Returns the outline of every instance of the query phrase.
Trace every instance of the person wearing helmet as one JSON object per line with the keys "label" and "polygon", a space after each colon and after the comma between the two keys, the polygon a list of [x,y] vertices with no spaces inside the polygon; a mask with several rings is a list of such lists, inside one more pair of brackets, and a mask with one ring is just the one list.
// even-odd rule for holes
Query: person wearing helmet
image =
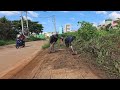
{"label": "person wearing helmet", "polygon": [[50,53],[53,52],[55,52],[55,48],[54,48],[56,41],[57,43],[58,38],[58,34],[52,34],[54,35],[50,36]]}
{"label": "person wearing helmet", "polygon": [[21,41],[24,48],[25,45],[25,38],[24,34],[21,34],[19,38]]}

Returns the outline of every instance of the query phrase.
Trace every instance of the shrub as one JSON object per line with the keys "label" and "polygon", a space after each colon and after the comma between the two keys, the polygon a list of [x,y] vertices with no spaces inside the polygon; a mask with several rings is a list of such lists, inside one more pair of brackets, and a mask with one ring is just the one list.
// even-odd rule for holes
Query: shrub
{"label": "shrub", "polygon": [[51,46],[49,45],[51,44],[47,43],[43,45],[42,48],[43,49],[49,48]]}
{"label": "shrub", "polygon": [[11,44],[14,44],[16,42],[13,40],[0,40],[0,46]]}

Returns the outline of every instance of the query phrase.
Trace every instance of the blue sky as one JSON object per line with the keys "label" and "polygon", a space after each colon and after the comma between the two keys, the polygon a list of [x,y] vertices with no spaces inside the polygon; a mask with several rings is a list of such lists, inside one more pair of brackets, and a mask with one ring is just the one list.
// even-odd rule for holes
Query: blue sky
{"label": "blue sky", "polygon": [[[42,31],[47,32],[53,32],[54,30],[53,21],[52,23],[52,18],[45,18],[43,17],[48,17],[54,15],[55,15],[56,21],[56,28],[58,32],[59,27],[62,26],[64,27],[66,23],[67,24],[71,24],[72,26],[72,30],[76,30],[80,27],[77,24],[78,21],[87,21],[93,23],[95,24],[93,25],[96,25],[103,24],[105,19],[111,18],[112,19],[120,18],[120,11],[45,11],[47,12],[41,11],[28,11],[28,19],[32,20],[33,21],[37,21],[42,24],[43,24],[44,28],[44,30]],[[20,18],[20,11],[0,11],[0,17],[5,16],[10,20],[19,20]],[[23,13],[24,19],[25,17],[25,13]]]}

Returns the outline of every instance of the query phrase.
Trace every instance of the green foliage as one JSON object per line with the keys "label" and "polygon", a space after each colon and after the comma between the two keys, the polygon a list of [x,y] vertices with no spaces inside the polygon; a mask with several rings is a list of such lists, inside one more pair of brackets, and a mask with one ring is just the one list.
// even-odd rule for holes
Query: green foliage
{"label": "green foliage", "polygon": [[77,37],[78,36],[78,32],[66,32],[68,33],[64,33],[60,35],[64,37],[64,38],[68,36],[76,36]]}
{"label": "green foliage", "polygon": [[98,35],[97,32],[97,28],[93,26],[93,24],[83,21],[84,22],[79,22],[77,23],[82,25],[81,26],[78,31],[78,33],[79,37],[80,37],[85,40],[88,41],[93,38],[94,38]]}
{"label": "green foliage", "polygon": [[51,46],[49,45],[51,44],[47,43],[43,45],[42,48],[43,49],[49,48]]}
{"label": "green foliage", "polygon": [[[5,16],[3,17],[1,17],[0,20],[0,39],[5,40],[15,40],[16,39],[16,35],[19,34],[19,33],[21,30],[22,29],[21,24],[21,20],[16,20],[12,21],[8,20]],[[42,24],[37,23],[39,22],[34,22],[30,20],[28,20],[29,26],[29,30],[32,34],[33,32],[38,34],[39,33],[43,32],[43,28]],[[26,25],[26,23],[24,20],[24,25]]]}
{"label": "green foliage", "polygon": [[45,40],[46,39],[44,34],[38,34],[40,35],[36,35],[36,37],[42,40]]}
{"label": "green foliage", "polygon": [[11,44],[15,44],[15,41],[11,40],[0,40],[0,46]]}
{"label": "green foliage", "polygon": [[37,41],[42,39],[32,36],[30,36],[27,41]]}
{"label": "green foliage", "polygon": [[[83,53],[87,55],[88,54],[92,57],[90,57],[92,61],[92,62],[89,63],[95,64],[100,68],[104,70],[111,76],[112,76],[111,78],[113,78],[113,76],[117,77],[115,78],[120,78],[120,32],[119,28],[118,30],[113,29],[111,30],[106,31],[108,30],[98,30],[94,29],[94,26],[93,28],[92,24],[84,22],[81,22],[81,26],[78,31],[78,34],[75,35],[77,35],[77,39],[73,44],[73,45],[78,52],[79,53]],[[90,61],[89,59],[88,63]]]}
{"label": "green foliage", "polygon": [[93,25],[93,24],[88,22],[82,21],[83,22],[78,22],[78,24],[80,24],[81,28],[80,26],[79,30],[94,30],[98,29],[94,26]]}

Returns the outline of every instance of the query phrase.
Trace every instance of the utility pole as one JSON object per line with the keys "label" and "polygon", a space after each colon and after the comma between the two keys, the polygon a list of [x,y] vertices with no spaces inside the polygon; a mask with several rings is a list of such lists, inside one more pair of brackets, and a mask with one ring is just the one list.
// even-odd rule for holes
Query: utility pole
{"label": "utility pole", "polygon": [[56,30],[56,26],[55,15],[53,15],[53,21],[55,32],[56,33],[57,33]]}
{"label": "utility pole", "polygon": [[22,30],[22,34],[24,34],[24,32],[23,21],[22,10],[21,12],[21,22]]}
{"label": "utility pole", "polygon": [[27,14],[27,10],[26,13],[26,18],[27,30],[28,28],[28,23]]}
{"label": "utility pole", "polygon": [[25,11],[26,13],[26,21],[27,27],[28,35],[29,37],[29,33],[28,22],[27,15],[27,11]]}

